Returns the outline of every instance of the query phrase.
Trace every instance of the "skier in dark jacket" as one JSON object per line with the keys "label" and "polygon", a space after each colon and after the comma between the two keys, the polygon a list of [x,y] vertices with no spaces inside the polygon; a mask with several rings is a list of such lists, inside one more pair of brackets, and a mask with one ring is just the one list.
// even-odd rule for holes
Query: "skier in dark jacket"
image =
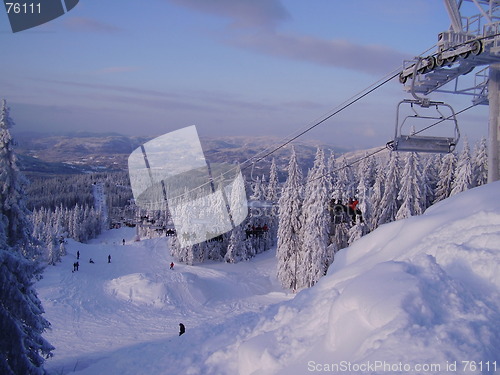
{"label": "skier in dark jacket", "polygon": [[185,327],[183,323],[180,323],[179,326],[179,336],[180,336],[185,333]]}

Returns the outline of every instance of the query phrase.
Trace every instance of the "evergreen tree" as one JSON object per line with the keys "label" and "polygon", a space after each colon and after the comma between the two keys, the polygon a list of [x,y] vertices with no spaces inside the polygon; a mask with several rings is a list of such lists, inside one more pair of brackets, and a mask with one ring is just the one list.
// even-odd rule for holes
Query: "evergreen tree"
{"label": "evergreen tree", "polygon": [[277,240],[277,276],[284,288],[292,289],[296,289],[296,272],[298,267],[299,253],[301,248],[300,239],[302,225],[300,219],[302,200],[302,173],[298,165],[295,151],[292,147],[292,154],[288,166],[288,176],[283,188],[281,196],[278,203],[279,209],[278,242]]}
{"label": "evergreen tree", "polygon": [[422,176],[420,168],[420,162],[418,156],[415,152],[410,152],[406,154],[404,170],[401,179],[402,181],[401,188],[398,195],[398,200],[401,201],[401,205],[396,215],[396,220],[407,218],[411,216],[419,215],[423,213],[424,199],[422,191]]}
{"label": "evergreen tree", "polygon": [[332,197],[335,199],[340,201],[345,204],[348,200],[356,195],[356,181],[353,170],[348,164],[346,159],[344,156],[339,164],[340,164],[340,168],[337,168],[337,172],[335,185],[333,188],[333,192]]}
{"label": "evergreen tree", "polygon": [[368,229],[365,223],[362,219],[360,215],[356,215],[356,224],[351,227],[348,232],[348,243],[349,247],[351,245],[360,238],[368,233]]}
{"label": "evergreen tree", "polygon": [[462,151],[459,156],[456,168],[455,177],[452,183],[452,189],[449,196],[454,195],[467,190],[473,186],[472,166],[470,154],[470,150],[467,139],[465,139],[463,145]]}
{"label": "evergreen tree", "polygon": [[297,287],[311,287],[325,274],[329,265],[328,260],[332,258],[327,252],[328,243],[330,234],[330,214],[328,210],[329,196],[330,189],[324,155],[323,149],[318,149],[313,167],[308,174],[305,190],[305,197],[302,209],[302,248],[300,254],[300,258],[301,262],[297,278]]}
{"label": "evergreen tree", "polygon": [[370,197],[370,202],[369,204],[372,208],[371,213],[371,217],[366,221],[370,231],[372,231],[377,228],[380,214],[381,212],[380,206],[384,192],[384,188],[385,172],[386,167],[385,163],[379,163],[377,166],[377,171],[375,180]]}
{"label": "evergreen tree", "polygon": [[271,164],[270,172],[269,181],[267,188],[266,195],[266,200],[268,204],[267,210],[268,224],[269,229],[267,234],[268,240],[268,247],[276,246],[276,241],[279,218],[278,215],[278,207],[277,207],[279,187],[278,172],[276,163],[274,157]]}
{"label": "evergreen tree", "polygon": [[435,196],[434,203],[438,202],[449,197],[451,192],[453,179],[454,179],[454,170],[455,166],[456,158],[455,154],[449,153],[443,157],[438,176],[439,176]]}
{"label": "evergreen tree", "polygon": [[21,183],[22,177],[15,163],[15,157],[12,147],[12,140],[9,129],[13,124],[5,101],[2,101],[0,116],[0,277],[0,373],[8,375],[27,374],[43,374],[43,356],[50,356],[53,348],[42,336],[43,331],[49,327],[49,322],[42,317],[44,311],[34,289],[33,280],[41,271],[34,259],[36,255],[31,234],[31,227],[27,217],[24,194]]}
{"label": "evergreen tree", "polygon": [[[366,222],[370,222],[372,218],[371,193],[372,193],[371,184],[375,182],[374,177],[374,167],[373,163],[370,158],[365,155],[365,157],[360,164],[358,170],[359,182],[357,188],[357,198],[359,202],[357,207],[362,213],[363,220]],[[368,228],[363,224],[363,231],[362,235],[367,233]],[[360,224],[357,220],[356,224]]]}
{"label": "evergreen tree", "polygon": [[486,138],[483,137],[479,143],[479,145],[476,145],[472,160],[473,176],[473,186],[480,186],[486,184],[488,179],[488,166],[487,143]]}
{"label": "evergreen tree", "polygon": [[424,210],[431,206],[434,201],[435,197],[435,191],[437,186],[438,178],[437,167],[439,164],[440,157],[436,155],[427,158],[422,174],[423,185],[422,192],[424,199]]}
{"label": "evergreen tree", "polygon": [[15,124],[10,117],[10,111],[6,104],[6,100],[2,100],[0,112],[0,222],[4,225],[4,229],[8,246],[18,248],[25,257],[33,259],[37,257],[33,244],[31,235],[32,231],[31,223],[28,219],[29,212],[26,206],[26,197],[24,186],[27,182],[19,170],[16,163],[16,156],[13,150],[13,140],[9,130]]}
{"label": "evergreen tree", "polygon": [[394,221],[399,207],[398,196],[400,188],[399,169],[399,160],[397,152],[391,152],[390,155],[388,168],[384,183],[384,194],[380,202],[379,208],[380,212],[378,216],[378,220],[377,225],[380,225]]}

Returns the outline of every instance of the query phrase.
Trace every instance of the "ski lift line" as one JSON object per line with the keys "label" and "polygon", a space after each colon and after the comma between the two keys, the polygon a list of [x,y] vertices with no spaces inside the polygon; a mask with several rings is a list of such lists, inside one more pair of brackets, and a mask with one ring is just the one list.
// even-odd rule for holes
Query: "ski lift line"
{"label": "ski lift line", "polygon": [[[329,114],[325,116],[307,128],[272,150],[263,156],[252,162],[252,164],[257,163],[275,152],[289,144],[295,140],[323,123],[358,101],[370,94],[390,81],[395,78],[400,74],[399,68],[397,73],[393,74],[386,78],[381,82],[367,90],[364,91],[360,94],[356,95]],[[247,168],[251,165],[244,167],[243,166],[242,170]]]}
{"label": "ski lift line", "polygon": [[[220,176],[223,177],[227,174],[233,172],[239,168],[240,170],[244,170],[261,161],[289,144],[295,140],[323,123],[358,101],[375,91],[393,79],[399,76],[403,71],[402,67],[398,67],[385,76],[345,101],[330,112],[320,118],[311,125],[303,130],[299,129],[285,137],[281,140],[282,144],[272,149],[270,147],[249,158],[236,167],[227,171]],[[203,184],[175,197],[175,199],[180,198],[198,189],[210,184],[210,181]],[[437,45],[434,45],[418,56],[424,55],[428,51],[434,48]],[[383,151],[382,149],[377,152]]]}
{"label": "ski lift line", "polygon": [[[272,149],[270,147],[251,157],[244,161],[239,165],[221,174],[223,178],[226,174],[233,173],[239,168],[242,170],[246,169],[261,161],[292,142],[342,111],[373,92],[401,74],[401,70],[399,67],[363,90],[359,92],[338,106],[332,111],[325,115],[303,130],[299,129],[288,136],[283,138],[280,145]],[[178,199],[210,184],[210,181],[200,185],[171,199]]]}
{"label": "ski lift line", "polygon": [[[314,181],[323,177],[326,177],[332,174],[340,171],[344,169],[355,165],[366,159],[367,159],[387,149],[388,149],[387,145],[380,148],[366,155],[347,164],[337,168],[327,173],[317,177],[310,181]],[[444,121],[449,120],[452,116],[447,117],[449,118],[442,119],[426,127],[413,134],[417,134],[421,132],[439,124]],[[455,115],[458,115],[478,105],[479,104],[473,104],[455,113]],[[303,182],[302,185],[306,185],[306,182]]]}

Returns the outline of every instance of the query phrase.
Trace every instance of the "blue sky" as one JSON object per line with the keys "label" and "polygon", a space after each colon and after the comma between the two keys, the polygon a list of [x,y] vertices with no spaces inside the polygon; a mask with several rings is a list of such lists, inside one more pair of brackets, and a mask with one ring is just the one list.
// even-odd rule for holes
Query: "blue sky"
{"label": "blue sky", "polygon": [[[62,133],[74,131],[109,132],[153,136],[195,124],[201,136],[264,135],[284,137],[310,124],[402,64],[402,60],[419,54],[433,46],[439,33],[450,26],[443,2],[432,0],[353,0],[157,0],[139,1],[117,0],[80,0],[79,4],[64,16],[36,28],[12,34],[5,12],[0,12],[0,39],[3,52],[0,62],[0,96],[7,99],[18,131],[31,130]],[[408,96],[396,79],[382,88],[309,133],[307,137],[335,145],[360,148],[379,146],[389,140],[394,130],[396,104]],[[460,117],[462,130],[473,141],[487,133],[487,106],[478,106]],[[440,94],[433,97],[448,101],[458,111],[470,104],[470,97]]]}

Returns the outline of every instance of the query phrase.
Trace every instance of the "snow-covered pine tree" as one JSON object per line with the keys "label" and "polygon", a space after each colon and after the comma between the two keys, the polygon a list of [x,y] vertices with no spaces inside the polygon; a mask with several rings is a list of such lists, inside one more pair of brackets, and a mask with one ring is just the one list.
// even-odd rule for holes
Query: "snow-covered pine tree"
{"label": "snow-covered pine tree", "polygon": [[0,270],[0,373],[7,375],[28,374],[44,374],[43,364],[44,360],[43,356],[50,356],[53,348],[42,336],[43,331],[51,325],[42,315],[44,311],[33,285],[33,280],[41,271],[36,261],[30,222],[27,217],[24,192],[21,183],[22,177],[15,163],[15,157],[12,147],[12,140],[9,129],[13,124],[5,101],[3,99],[0,112]]}
{"label": "snow-covered pine tree", "polygon": [[453,179],[454,179],[454,172],[456,160],[456,157],[454,153],[450,153],[445,155],[442,159],[438,176],[438,181],[436,189],[434,203],[436,203],[449,197],[451,192]]}
{"label": "snow-covered pine tree", "polygon": [[356,223],[349,229],[348,234],[348,244],[349,246],[366,234],[368,233],[368,229],[366,224],[365,223],[362,219],[360,215],[356,215]]}
{"label": "snow-covered pine tree", "polygon": [[297,275],[297,287],[311,287],[325,274],[329,266],[328,260],[333,258],[327,252],[327,248],[329,244],[330,230],[330,215],[328,208],[330,188],[323,149],[318,148],[313,167],[308,174],[305,190],[305,196],[302,209],[302,248],[300,254],[300,264]]}
{"label": "snow-covered pine tree", "polygon": [[372,188],[369,205],[371,206],[371,217],[366,221],[370,231],[372,231],[377,228],[380,214],[381,213],[380,206],[384,192],[385,171],[386,167],[385,163],[380,163],[380,161],[377,165],[377,171],[374,184]]}
{"label": "snow-covered pine tree", "polygon": [[465,138],[463,143],[463,147],[462,151],[459,156],[456,167],[455,173],[455,177],[452,183],[452,189],[450,193],[450,197],[451,196],[470,189],[473,185],[472,166],[469,144],[468,143],[467,138]]}
{"label": "snow-covered pine tree", "polygon": [[426,159],[422,174],[422,182],[423,180],[422,192],[424,199],[424,210],[431,206],[435,198],[435,191],[437,186],[438,178],[438,171],[437,167],[440,159],[438,155],[434,155]]}
{"label": "snow-covered pine tree", "polygon": [[273,157],[270,170],[269,181],[267,188],[265,197],[267,202],[271,206],[267,208],[267,216],[269,221],[268,225],[269,229],[267,236],[269,241],[268,246],[271,247],[276,245],[277,232],[279,219],[278,214],[277,204],[278,200],[279,185],[278,172],[276,162]]}
{"label": "snow-covered pine tree", "polygon": [[399,168],[399,158],[397,152],[391,152],[389,158],[389,165],[388,165],[384,183],[384,192],[378,208],[379,212],[377,226],[394,221],[399,208],[398,195],[400,189]]}
{"label": "snow-covered pine tree", "polygon": [[483,185],[487,183],[488,175],[488,166],[487,143],[486,138],[483,137],[477,145],[476,145],[472,159],[473,177],[473,186],[479,186]]}
{"label": "snow-covered pine tree", "polygon": [[335,163],[341,165],[337,169],[336,180],[335,184],[332,189],[332,197],[337,200],[339,200],[345,205],[349,199],[354,197],[356,193],[356,179],[353,170],[347,162],[346,158],[344,157],[340,160]]}
{"label": "snow-covered pine tree", "polygon": [[404,167],[401,179],[402,180],[401,187],[398,195],[398,199],[401,203],[399,210],[398,210],[395,218],[398,220],[422,214],[425,202],[424,201],[425,198],[422,191],[422,175],[420,163],[420,160],[417,153],[413,152],[409,152],[406,154]]}
{"label": "snow-covered pine tree", "polygon": [[[372,187],[371,183],[374,182],[374,167],[373,163],[369,157],[365,153],[365,157],[359,165],[358,170],[359,181],[357,187],[357,198],[359,202],[357,208],[362,212],[363,222],[370,222],[372,217],[372,206],[370,205],[371,199]],[[362,223],[363,230],[361,236],[367,233],[368,228]],[[358,224],[362,224],[357,221],[356,222]]]}
{"label": "snow-covered pine tree", "polygon": [[332,151],[329,156],[328,158],[327,165],[328,176],[332,190],[330,193],[332,198],[336,200],[341,198],[335,195],[335,189],[337,182],[336,160],[334,152]]}
{"label": "snow-covered pine tree", "polygon": [[[249,225],[244,221],[241,224],[236,226],[231,232],[224,260],[229,263],[234,263],[243,260],[249,259],[255,255],[255,250],[252,246],[251,242],[245,241],[247,236],[244,230],[245,225]],[[230,206],[234,208],[241,208],[241,198],[246,195],[244,185],[241,179],[236,179],[233,183],[230,198]]]}
{"label": "snow-covered pine tree", "polygon": [[18,169],[16,162],[16,156],[13,149],[13,141],[9,129],[14,126],[14,122],[10,116],[10,110],[7,106],[6,101],[2,99],[0,111],[0,217],[0,221],[4,223],[7,241],[7,246],[18,248],[24,256],[30,259],[35,259],[38,255],[33,245],[31,236],[33,229],[28,218],[29,212],[26,206],[26,196],[24,188],[28,182]]}
{"label": "snow-covered pine tree", "polygon": [[302,200],[302,172],[298,165],[296,153],[294,148],[292,148],[292,154],[288,166],[288,177],[283,187],[281,196],[278,203],[279,209],[278,242],[277,240],[277,276],[284,288],[291,289],[296,289],[296,274],[301,246],[301,240],[300,236],[302,227],[300,219]]}

